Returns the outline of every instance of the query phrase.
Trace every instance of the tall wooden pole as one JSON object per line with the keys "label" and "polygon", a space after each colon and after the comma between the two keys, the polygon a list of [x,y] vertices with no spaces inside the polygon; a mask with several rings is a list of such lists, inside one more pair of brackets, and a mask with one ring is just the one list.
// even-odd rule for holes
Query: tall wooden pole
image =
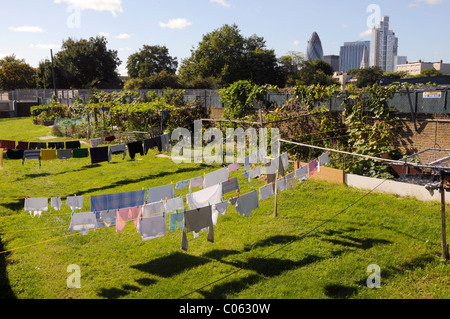
{"label": "tall wooden pole", "polygon": [[54,68],[54,62],[52,49],[50,49],[51,57],[52,70],[52,74],[53,86],[54,96],[57,97],[56,86],[56,82]]}
{"label": "tall wooden pole", "polygon": [[445,172],[441,171],[441,185],[440,189],[441,195],[441,209],[442,229],[442,258],[446,260],[448,259],[448,249],[446,237],[446,208],[445,193],[446,191],[444,187],[444,173]]}
{"label": "tall wooden pole", "polygon": [[[277,181],[279,177],[279,168],[280,170],[279,166],[276,172],[276,176],[274,185],[275,185],[274,204],[274,217],[276,218],[278,215],[277,199],[278,195]],[[278,156],[280,156],[281,152],[281,143],[279,139],[278,141]],[[278,158],[278,165],[282,165],[281,161]]]}

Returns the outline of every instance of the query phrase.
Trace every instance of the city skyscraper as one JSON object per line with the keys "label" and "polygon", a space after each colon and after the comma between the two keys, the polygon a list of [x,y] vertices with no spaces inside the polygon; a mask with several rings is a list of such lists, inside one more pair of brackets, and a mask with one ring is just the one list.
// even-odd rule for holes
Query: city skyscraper
{"label": "city skyscraper", "polygon": [[353,42],[345,42],[343,46],[341,46],[340,51],[340,60],[339,67],[341,72],[346,72],[353,69],[358,69],[364,66],[369,66],[370,41],[357,41]]}
{"label": "city skyscraper", "polygon": [[319,59],[324,60],[324,56],[321,41],[317,33],[315,32],[314,31],[308,43],[306,56],[307,60],[311,61],[317,59]]}
{"label": "city skyscraper", "polygon": [[384,70],[382,71],[395,72],[395,67],[396,67],[398,51],[398,39],[393,31],[389,29],[389,16],[383,16],[378,26],[372,29],[372,38],[370,60],[370,66],[377,66]]}

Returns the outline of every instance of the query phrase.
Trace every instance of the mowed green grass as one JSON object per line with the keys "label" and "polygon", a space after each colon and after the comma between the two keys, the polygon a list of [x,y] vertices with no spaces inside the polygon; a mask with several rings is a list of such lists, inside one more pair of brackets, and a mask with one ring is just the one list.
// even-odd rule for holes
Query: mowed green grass
{"label": "mowed green grass", "polygon": [[[43,162],[40,170],[36,161],[12,161],[5,159],[0,181],[0,251],[8,251],[0,254],[0,298],[41,299],[95,299],[104,298],[117,299],[232,298],[239,299],[416,298],[450,298],[450,266],[440,259],[441,224],[439,203],[424,203],[413,199],[372,193],[345,211],[367,193],[344,186],[309,180],[279,194],[277,218],[273,215],[274,197],[260,202],[260,208],[247,218],[240,216],[231,205],[225,216],[220,216],[214,229],[215,243],[208,243],[204,232],[196,240],[188,233],[189,249],[187,253],[181,250],[181,230],[168,231],[166,236],[146,242],[142,241],[133,224],[128,224],[122,233],[117,233],[114,227],[89,232],[88,236],[74,235],[68,231],[71,213],[64,200],[62,210],[44,212],[41,218],[32,218],[23,209],[24,197],[84,196],[84,211],[90,211],[90,195],[130,191],[173,183],[216,170],[221,167],[195,164],[174,164],[170,159],[156,157],[157,153],[153,151],[136,162],[115,155],[112,162],[92,166],[89,159],[73,159],[66,161]],[[29,119],[15,119],[13,126],[24,133],[25,138],[10,130],[12,120],[0,120],[0,139],[33,139],[50,134],[45,128],[34,126]],[[367,267],[373,263],[381,267],[381,289],[369,289],[366,284],[368,276]],[[69,265],[78,265],[81,270],[81,289],[68,289]],[[265,184],[256,179],[249,183],[241,176],[243,169],[230,175],[238,176],[242,195]],[[176,195],[186,196],[188,188],[176,191]]]}

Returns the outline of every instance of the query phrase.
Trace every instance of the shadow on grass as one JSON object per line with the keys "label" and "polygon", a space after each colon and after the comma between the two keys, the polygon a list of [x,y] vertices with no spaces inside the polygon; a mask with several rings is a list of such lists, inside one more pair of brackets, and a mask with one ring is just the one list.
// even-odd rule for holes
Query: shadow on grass
{"label": "shadow on grass", "polygon": [[[16,297],[13,292],[9,282],[7,271],[7,264],[6,259],[9,253],[0,253],[0,299],[16,299]],[[4,251],[4,246],[2,241],[0,237],[0,252]]]}
{"label": "shadow on grass", "polygon": [[325,295],[326,295],[331,298],[336,299],[347,299],[352,297],[357,294],[358,290],[358,288],[356,287],[348,286],[337,284],[330,284],[325,286]]}
{"label": "shadow on grass", "polygon": [[101,297],[109,299],[116,299],[127,296],[130,292],[136,292],[141,290],[139,287],[130,285],[125,285],[121,287],[123,288],[122,289],[114,288],[106,289],[102,288],[99,293],[98,295]]}

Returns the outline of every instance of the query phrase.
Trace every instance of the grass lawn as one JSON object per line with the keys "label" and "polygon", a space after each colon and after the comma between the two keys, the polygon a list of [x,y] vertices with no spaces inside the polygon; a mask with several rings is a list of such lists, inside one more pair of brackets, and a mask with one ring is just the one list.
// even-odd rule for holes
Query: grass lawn
{"label": "grass lawn", "polygon": [[[303,299],[354,298],[359,299],[450,298],[450,265],[440,259],[441,224],[439,203],[424,203],[413,199],[372,193],[343,213],[331,219],[367,193],[344,186],[309,180],[279,194],[278,217],[273,216],[274,198],[260,202],[260,208],[247,218],[239,216],[232,205],[214,228],[215,243],[208,243],[204,232],[196,240],[188,233],[189,249],[187,253],[181,250],[181,230],[168,231],[166,236],[146,242],[142,241],[133,224],[128,224],[123,232],[118,235],[114,227],[89,232],[88,236],[72,235],[68,229],[71,213],[64,200],[62,210],[44,212],[41,218],[32,218],[23,209],[24,197],[84,196],[84,212],[90,209],[90,196],[150,188],[202,175],[219,168],[196,164],[175,164],[168,159],[156,157],[155,151],[135,162],[115,155],[111,163],[90,165],[90,159],[73,159],[66,161],[43,162],[40,170],[37,161],[18,161],[4,160],[4,168],[0,173],[0,298],[37,299],[88,299],[107,298],[172,299],[185,296],[189,298],[282,299]],[[50,135],[48,128],[34,126],[29,119],[0,120],[0,138],[28,140]],[[381,267],[381,289],[369,289],[366,284],[368,266],[373,264]],[[81,268],[81,289],[67,288],[68,266],[74,264]],[[243,169],[231,175],[238,176],[242,195],[265,184],[256,179],[249,183],[241,176]],[[176,190],[176,195],[187,195],[187,189]],[[225,276],[225,278],[203,289],[198,289]]]}

